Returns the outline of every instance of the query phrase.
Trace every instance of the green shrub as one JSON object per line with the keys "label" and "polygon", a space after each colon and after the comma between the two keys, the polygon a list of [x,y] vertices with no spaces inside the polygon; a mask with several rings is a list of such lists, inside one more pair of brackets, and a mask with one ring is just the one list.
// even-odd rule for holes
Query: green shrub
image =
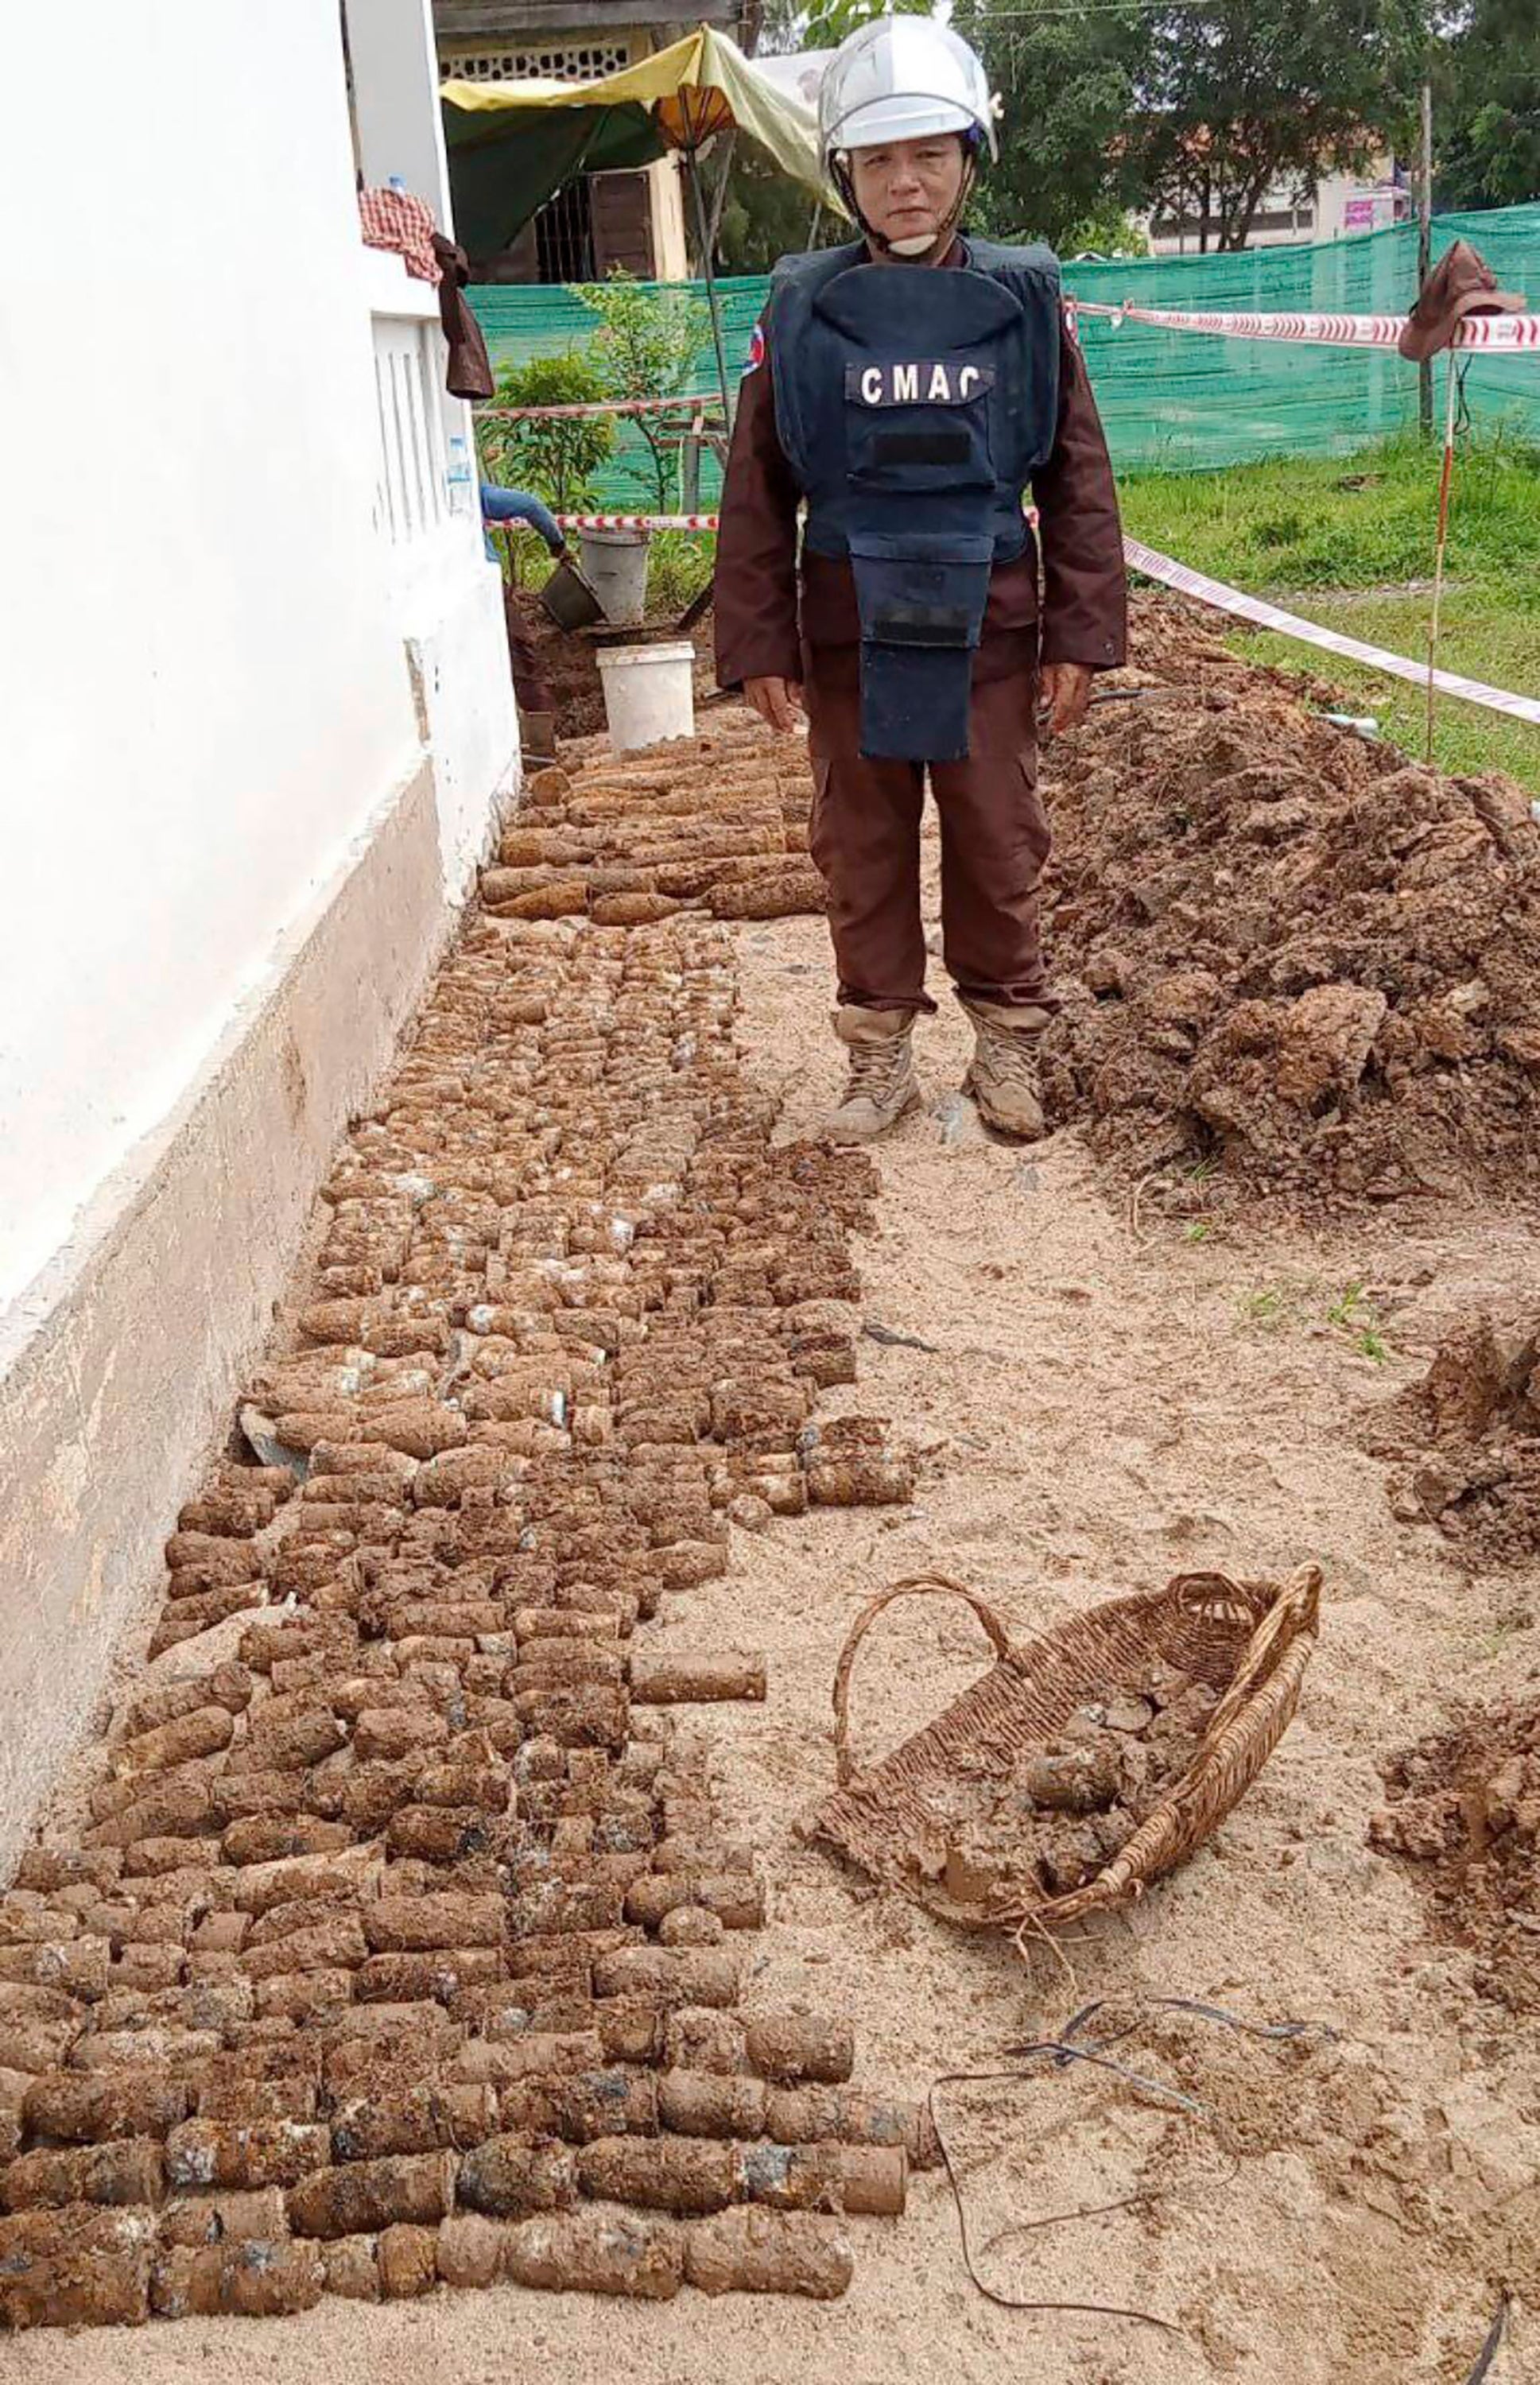
{"label": "green shrub", "polygon": [[[481,453],[487,478],[501,486],[523,488],[540,496],[557,513],[595,509],[594,478],[614,451],[617,432],[612,418],[596,417],[509,422],[482,415],[478,423]],[[580,355],[539,358],[498,375],[493,405],[501,407],[567,406],[600,402],[608,393],[594,364]]]}

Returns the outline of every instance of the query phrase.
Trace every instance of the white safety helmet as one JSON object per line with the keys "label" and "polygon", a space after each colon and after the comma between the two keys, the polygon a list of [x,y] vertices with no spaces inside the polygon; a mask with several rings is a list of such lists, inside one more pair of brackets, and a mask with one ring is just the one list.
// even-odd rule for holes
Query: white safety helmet
{"label": "white safety helmet", "polygon": [[997,156],[994,106],[983,65],[970,45],[947,26],[926,16],[889,15],[870,20],[843,41],[824,73],[819,94],[820,132],[827,162],[851,150],[956,131],[986,142],[991,158]]}

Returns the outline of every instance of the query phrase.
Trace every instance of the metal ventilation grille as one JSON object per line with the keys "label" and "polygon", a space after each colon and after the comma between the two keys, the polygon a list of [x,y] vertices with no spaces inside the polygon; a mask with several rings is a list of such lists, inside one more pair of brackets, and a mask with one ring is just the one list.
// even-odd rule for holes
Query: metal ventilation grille
{"label": "metal ventilation grille", "polygon": [[592,81],[623,69],[630,62],[629,45],[623,41],[580,44],[566,44],[544,47],[497,49],[447,55],[439,58],[440,80],[498,81],[540,79],[572,82]]}

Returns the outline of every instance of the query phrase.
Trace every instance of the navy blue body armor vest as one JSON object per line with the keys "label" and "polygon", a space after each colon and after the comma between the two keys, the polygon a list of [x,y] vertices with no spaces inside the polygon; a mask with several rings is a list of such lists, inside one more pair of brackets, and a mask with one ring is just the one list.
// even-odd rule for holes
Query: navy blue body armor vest
{"label": "navy blue body armor vest", "polygon": [[775,270],[767,321],[779,438],[807,502],[806,544],[814,552],[851,560],[861,625],[861,751],[870,757],[929,761],[966,757],[972,650],[978,645],[992,565],[1020,556],[1027,540],[1022,506],[1028,479],[1053,453],[1058,407],[1059,287],[1058,262],[1045,248],[1006,248],[969,240],[960,269],[871,265],[861,244],[781,260]]}

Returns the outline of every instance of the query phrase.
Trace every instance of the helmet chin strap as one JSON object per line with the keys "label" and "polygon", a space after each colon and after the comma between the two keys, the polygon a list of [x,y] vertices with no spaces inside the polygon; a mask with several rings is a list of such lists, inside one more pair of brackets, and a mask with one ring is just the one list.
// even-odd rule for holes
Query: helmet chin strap
{"label": "helmet chin strap", "polygon": [[833,171],[837,189],[869,243],[895,262],[916,264],[936,263],[948,252],[974,186],[977,163],[973,146],[967,144],[962,181],[953,206],[934,234],[890,239],[867,221],[857,201],[848,164],[843,157],[835,161]]}

